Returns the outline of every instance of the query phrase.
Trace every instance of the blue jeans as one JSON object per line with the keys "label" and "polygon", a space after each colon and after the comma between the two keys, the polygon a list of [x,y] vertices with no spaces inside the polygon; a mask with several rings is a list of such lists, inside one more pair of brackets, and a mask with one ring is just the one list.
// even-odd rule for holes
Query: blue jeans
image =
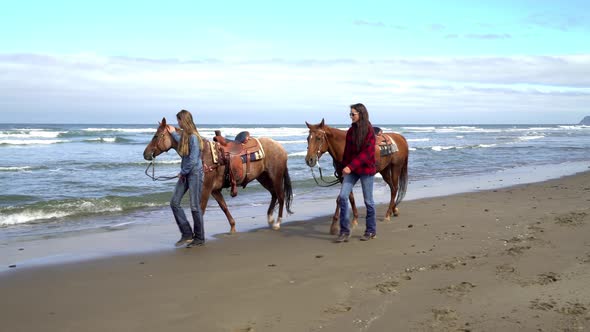
{"label": "blue jeans", "polygon": [[338,198],[340,206],[340,234],[350,234],[349,224],[348,205],[349,195],[357,181],[360,179],[361,183],[365,207],[366,207],[366,228],[365,233],[376,234],[376,222],[375,209],[373,197],[373,193],[374,175],[359,175],[351,172],[349,175],[344,176],[341,190]]}
{"label": "blue jeans", "polygon": [[[178,180],[170,203],[174,216],[176,222],[183,237],[205,240],[203,220],[200,204],[201,193],[203,184],[203,171],[200,169],[192,172],[188,176]],[[194,234],[188,221],[184,211],[180,204],[183,197],[187,191],[189,191],[190,199],[190,207],[194,224]]]}

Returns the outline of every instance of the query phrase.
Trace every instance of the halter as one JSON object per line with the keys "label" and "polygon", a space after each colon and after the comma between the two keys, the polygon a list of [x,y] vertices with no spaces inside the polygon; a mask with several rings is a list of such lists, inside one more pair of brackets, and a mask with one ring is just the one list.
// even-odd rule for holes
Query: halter
{"label": "halter", "polygon": [[319,181],[314,172],[313,167],[310,167],[313,178],[317,185],[323,187],[329,187],[338,184],[341,180],[336,171],[334,171],[335,180],[328,180],[330,181],[324,179],[322,169],[320,165],[320,159],[323,154],[321,151],[321,149],[324,142],[325,141],[327,145],[327,139],[326,134],[324,130],[318,130],[322,135],[322,139],[320,143],[316,152],[317,163],[318,169],[320,174]]}

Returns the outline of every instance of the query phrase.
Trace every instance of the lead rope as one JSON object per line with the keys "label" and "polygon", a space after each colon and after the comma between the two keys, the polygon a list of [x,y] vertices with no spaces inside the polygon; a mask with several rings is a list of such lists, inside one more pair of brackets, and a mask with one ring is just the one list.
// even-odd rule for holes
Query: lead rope
{"label": "lead rope", "polygon": [[[317,185],[321,187],[330,187],[340,183],[340,179],[336,176],[336,179],[328,181],[324,179],[321,166],[320,167],[320,162],[321,156],[319,152],[323,143],[324,142],[321,142],[319,147],[318,148],[318,153],[316,154],[317,158],[317,164],[320,176],[319,181],[314,172],[314,168],[310,167],[312,175],[313,178]],[[336,175],[336,171],[333,173]]]}
{"label": "lead rope", "polygon": [[[177,176],[179,175],[171,176],[160,176],[156,177],[155,174],[155,159],[157,159],[153,156],[152,155],[152,159],[148,165],[144,173],[154,181],[165,181],[174,179],[179,177]],[[152,173],[151,175],[148,173],[150,166],[152,169]]]}
{"label": "lead rope", "polygon": [[314,168],[310,167],[313,178],[317,185],[323,187],[328,187],[333,186],[339,183],[340,183],[339,177],[333,180],[328,181],[323,178],[322,169],[319,165],[319,163],[318,162],[318,167],[320,175],[319,181],[314,172]]}

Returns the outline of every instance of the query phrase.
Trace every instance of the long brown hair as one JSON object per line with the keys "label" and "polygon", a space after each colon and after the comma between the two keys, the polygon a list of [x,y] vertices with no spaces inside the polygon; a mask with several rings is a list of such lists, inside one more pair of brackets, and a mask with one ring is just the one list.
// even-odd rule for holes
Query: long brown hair
{"label": "long brown hair", "polygon": [[361,103],[357,103],[350,106],[350,108],[356,110],[359,114],[359,119],[356,123],[357,128],[355,132],[356,136],[354,138],[355,144],[356,142],[357,151],[360,151],[362,148],[368,133],[369,133],[369,130],[372,130],[372,126],[369,120],[369,115],[367,110],[365,106]]}
{"label": "long brown hair", "polygon": [[180,127],[182,129],[181,138],[179,143],[178,152],[180,156],[185,156],[189,155],[190,140],[190,136],[194,134],[199,140],[199,146],[200,150],[203,150],[204,145],[201,137],[193,121],[192,115],[189,111],[185,110],[181,110],[176,116]]}

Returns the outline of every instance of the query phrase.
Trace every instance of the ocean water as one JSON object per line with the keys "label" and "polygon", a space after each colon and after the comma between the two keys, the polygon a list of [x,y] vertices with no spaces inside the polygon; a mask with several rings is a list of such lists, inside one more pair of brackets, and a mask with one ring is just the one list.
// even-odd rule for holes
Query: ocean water
{"label": "ocean water", "polygon": [[[153,181],[144,174],[147,164],[141,154],[155,132],[156,125],[68,124],[0,124],[0,251],[3,244],[73,235],[88,232],[108,232],[120,228],[138,227],[157,216],[175,233],[176,228],[168,205],[175,181]],[[506,185],[561,176],[587,169],[590,164],[590,126],[571,125],[405,125],[375,124],[387,131],[399,132],[407,138],[410,148],[408,199],[486,188],[487,184],[513,173],[513,179],[500,185]],[[220,126],[216,125],[199,125],[203,137],[212,138],[215,130],[220,129],[225,136],[232,137],[243,130],[248,130],[252,136],[273,138],[284,146],[289,156],[288,166],[295,196],[293,203],[294,215],[287,218],[293,220],[309,216],[307,207],[315,204],[325,215],[333,212],[333,203],[340,187],[318,188],[305,162],[307,129],[305,125]],[[238,230],[265,226],[251,221],[264,220],[270,195],[254,181],[235,198],[230,198],[228,190],[223,190],[230,209],[236,218]],[[227,220],[212,198],[205,214],[206,230],[209,235],[228,230]],[[181,158],[172,150],[156,159],[156,176],[176,175]],[[376,179],[377,202],[387,202],[387,185],[380,179]],[[324,174],[333,172],[331,158],[326,154],[320,159]],[[349,125],[333,125],[345,130]]]}

